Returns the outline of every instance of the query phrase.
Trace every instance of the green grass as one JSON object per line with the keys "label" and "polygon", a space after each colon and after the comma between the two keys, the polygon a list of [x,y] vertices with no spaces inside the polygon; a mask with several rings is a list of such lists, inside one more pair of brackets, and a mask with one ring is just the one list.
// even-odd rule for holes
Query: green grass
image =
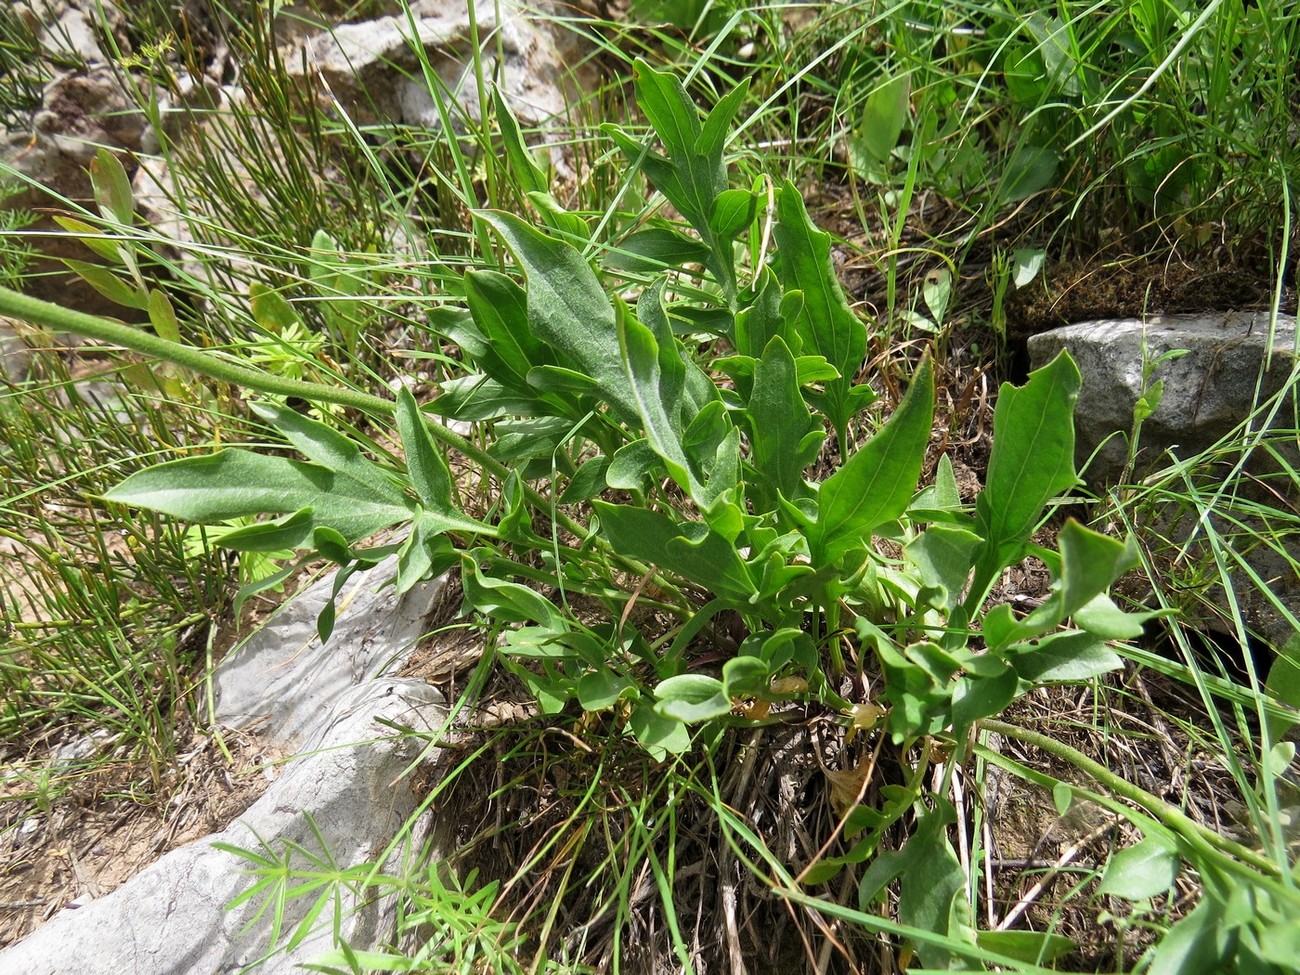
{"label": "green grass", "polygon": [[[987,960],[1011,949],[995,938],[969,943],[901,925],[888,893],[859,902],[857,884],[951,802],[954,822],[946,827],[977,924],[1010,908],[984,894],[992,869],[979,797],[999,774],[1045,806],[1086,795],[1122,822],[1057,869],[1030,910],[1036,930],[1091,937],[1061,964],[1069,970],[1129,970],[1203,899],[1205,925],[1226,925],[1236,897],[1266,921],[1243,921],[1235,971],[1256,971],[1278,951],[1268,932],[1297,930],[1288,808],[1295,804],[1282,704],[1300,704],[1286,666],[1265,674],[1248,654],[1232,669],[1200,649],[1207,611],[1238,649],[1254,641],[1242,603],[1269,603],[1300,632],[1295,615],[1241,559],[1251,547],[1271,547],[1284,571],[1296,572],[1294,420],[1269,433],[1232,440],[1097,501],[1090,514],[1137,537],[1146,606],[1183,614],[1159,623],[1174,653],[1126,645],[1123,677],[1089,683],[1086,714],[1071,717],[1062,698],[1040,723],[1009,715],[998,733],[1043,729],[1056,745],[1021,736],[1015,754],[978,732],[973,754],[919,743],[895,756],[845,741],[843,715],[808,721],[832,745],[807,773],[756,771],[756,763],[796,762],[774,744],[782,729],[734,730],[667,764],[652,763],[607,716],[564,714],[493,732],[462,729],[444,759],[454,769],[429,800],[466,816],[439,842],[455,856],[414,858],[397,877],[362,871],[335,879],[399,896],[399,941],[387,955],[448,971],[581,971],[635,964],[637,948],[691,971],[700,946],[796,968],[884,970],[905,963],[916,940]],[[917,342],[955,351],[989,314],[983,282],[1000,253],[1029,246],[1055,259],[1121,250],[1257,263],[1294,282],[1286,211],[1275,202],[1300,183],[1295,126],[1300,16],[1289,4],[1063,3],[1033,15],[996,3],[752,4],[637,3],[631,21],[563,19],[592,42],[596,87],[578,98],[559,140],[573,173],[551,183],[557,203],[587,220],[591,253],[616,252],[664,206],[597,130],[604,120],[638,125],[626,78],[634,55],[677,69],[702,105],[711,105],[745,76],[754,81],[727,150],[739,186],[764,176],[827,189],[825,210],[853,229],[839,245],[873,269],[871,350],[886,356]],[[458,355],[428,323],[428,311],[463,298],[462,270],[503,263],[472,208],[530,214],[529,181],[505,150],[501,118],[467,119],[439,83],[429,89],[458,136],[357,124],[315,108],[318,92],[289,85],[261,12],[229,24],[249,98],[218,117],[200,105],[189,136],[166,148],[186,244],[62,200],[58,203],[132,252],[145,279],[169,293],[185,341],[227,351],[277,374],[381,394],[404,377],[425,388],[464,373]],[[1,540],[22,555],[4,560],[5,640],[0,656],[0,731],[27,759],[8,801],[48,810],[69,773],[49,762],[42,743],[107,732],[109,744],[89,762],[138,761],[143,783],[161,800],[180,720],[197,714],[207,641],[232,593],[221,557],[185,553],[185,527],[99,501],[108,487],[167,452],[248,439],[228,389],[152,391],[129,373],[120,401],[104,406],[74,398],[64,356],[39,355],[32,379],[0,393]],[[820,857],[844,855],[824,771],[850,773],[871,761],[866,806],[916,778],[936,793],[883,836],[882,855],[817,886],[802,873]],[[1182,886],[1150,898],[1104,892],[1126,889],[1115,854],[1147,837],[1180,855]],[[1165,782],[1115,783],[1127,757],[1161,749],[1162,732],[1130,717],[1145,706],[1176,733]],[[1198,830],[1206,795],[1242,810],[1233,822],[1249,852],[1218,846]],[[392,461],[393,433],[342,409],[332,418],[373,456]],[[1217,770],[1200,806],[1157,792],[1194,768]],[[955,282],[942,314],[927,299],[919,271],[948,266]],[[484,668],[459,704],[470,712],[485,689],[522,693],[507,674]],[[175,86],[174,66],[157,57],[140,73],[140,92]],[[38,79],[27,73],[0,108],[11,119],[30,108]],[[1240,472],[1247,447],[1276,459],[1265,483]],[[19,52],[31,40],[4,20],[0,45]],[[1138,686],[1146,678],[1179,691],[1152,703]],[[1191,544],[1168,530],[1178,521],[1200,525]],[[501,484],[470,485],[492,507]],[[1226,606],[1204,600],[1215,588],[1236,595]],[[15,224],[0,229],[5,244],[24,241]],[[1019,971],[1051,967],[1032,952]],[[475,430],[485,446],[502,431]]]}
{"label": "green grass", "polygon": [[146,781],[155,791],[177,750],[173,732],[179,714],[189,713],[213,616],[229,597],[220,555],[189,556],[183,550],[183,527],[146,516],[107,511],[98,496],[128,470],[186,444],[209,440],[212,418],[192,403],[169,402],[155,392],[134,393],[120,387],[119,365],[100,363],[73,381],[65,351],[34,335],[28,378],[0,391],[0,418],[6,434],[0,445],[0,465],[6,473],[0,530],[7,548],[2,571],[5,637],[0,656],[0,732],[13,749],[39,754],[42,741],[62,742],[103,730],[109,743],[97,760],[140,760]]}

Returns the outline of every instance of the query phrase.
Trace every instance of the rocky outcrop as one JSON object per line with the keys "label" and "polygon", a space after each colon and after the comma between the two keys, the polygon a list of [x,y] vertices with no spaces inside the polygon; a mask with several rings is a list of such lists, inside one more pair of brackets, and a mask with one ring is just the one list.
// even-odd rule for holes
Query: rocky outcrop
{"label": "rocky outcrop", "polygon": [[[421,799],[406,779],[426,740],[395,733],[394,725],[425,732],[438,728],[446,713],[440,693],[422,681],[394,677],[414,649],[444,591],[445,579],[420,585],[399,600],[379,584],[394,570],[392,561],[343,588],[335,632],[323,647],[315,637],[316,615],[333,590],[329,576],[293,599],[218,669],[219,719],[228,727],[255,729],[272,750],[296,752],[260,799],[225,830],[172,851],[106,896],[65,908],[24,940],[0,953],[0,972],[58,975],[170,975],[239,971],[275,950],[269,939],[275,904],[260,912],[274,889],[231,910],[227,906],[256,882],[250,861],[214,844],[279,858],[293,869],[312,870],[327,862],[340,871],[375,860],[391,848],[394,865],[422,841],[405,831]],[[291,933],[323,892],[332,895],[325,917],[332,917],[337,894],[341,937],[358,949],[376,946],[391,933],[393,905],[367,896],[372,893],[341,885],[334,891],[318,890],[283,904],[283,937]],[[332,948],[331,924],[326,922],[289,951],[273,954],[257,969],[263,975],[296,972]]]}
{"label": "rocky outcrop", "polygon": [[1229,436],[1251,415],[1256,405],[1284,389],[1293,369],[1296,329],[1294,316],[1279,316],[1274,324],[1267,312],[1156,316],[1147,320],[1125,319],[1093,321],[1057,328],[1028,339],[1033,368],[1046,364],[1062,349],[1069,349],[1085,379],[1076,410],[1077,458],[1086,479],[1095,486],[1114,484],[1124,475],[1128,456],[1127,436],[1132,428],[1137,403],[1154,383],[1163,382],[1163,396],[1156,411],[1142,423],[1136,471],[1138,475],[1166,462],[1170,454],[1187,459]]}
{"label": "rocky outcrop", "polygon": [[[1300,615],[1300,534],[1295,528],[1300,502],[1300,442],[1296,434],[1296,325],[1294,317],[1259,313],[1216,313],[1088,322],[1054,329],[1028,340],[1032,364],[1042,365],[1067,348],[1080,368],[1084,381],[1076,409],[1077,461],[1088,483],[1100,493],[1123,484],[1126,501],[1147,526],[1152,545],[1164,538],[1165,548],[1151,553],[1168,579],[1167,594],[1186,599],[1182,607],[1196,622],[1234,637],[1234,614],[1239,610],[1255,635],[1276,649],[1297,633],[1296,617]],[[1163,384],[1158,406],[1142,423],[1130,470],[1129,436],[1139,402],[1158,384]],[[1200,494],[1203,512],[1187,501],[1193,490]]]}
{"label": "rocky outcrop", "polygon": [[[309,72],[324,81],[327,95],[357,124],[399,124],[437,131],[444,124],[437,100],[442,98],[454,122],[461,111],[474,121],[482,116],[474,53],[476,38],[483,80],[497,83],[515,114],[528,125],[563,117],[567,103],[565,85],[572,81],[572,35],[566,35],[513,0],[478,0],[474,3],[422,0],[411,4],[410,16],[398,15],[334,27],[307,39],[303,47],[304,58],[286,58],[287,69],[301,78]],[[436,77],[425,77],[424,62]]]}

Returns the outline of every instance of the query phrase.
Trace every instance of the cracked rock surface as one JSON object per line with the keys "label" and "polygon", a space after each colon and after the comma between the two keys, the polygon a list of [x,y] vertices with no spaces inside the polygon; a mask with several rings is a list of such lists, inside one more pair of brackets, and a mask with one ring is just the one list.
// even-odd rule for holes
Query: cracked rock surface
{"label": "cracked rock surface", "polygon": [[[0,953],[0,972],[33,975],[174,975],[236,972],[260,960],[259,973],[293,973],[333,947],[328,921],[289,951],[271,954],[270,933],[275,904],[262,910],[274,887],[228,911],[227,906],[256,882],[251,861],[217,845],[233,847],[302,869],[318,869],[325,860],[341,870],[379,858],[414,813],[419,800],[404,777],[423,746],[423,739],[396,734],[391,724],[426,732],[437,727],[446,713],[440,692],[421,681],[392,677],[414,647],[445,582],[428,582],[397,600],[391,586],[376,590],[393,566],[380,566],[341,593],[337,628],[324,648],[314,638],[316,613],[334,583],[328,576],[289,602],[220,669],[221,721],[229,726],[264,724],[267,735],[296,752],[264,795],[226,829],[168,853],[107,896],[62,911],[21,942]],[[391,923],[388,905],[371,899],[363,903],[345,891],[340,896],[341,936],[355,947],[370,947],[381,941]],[[284,941],[315,903],[316,893],[284,903],[280,939]],[[402,857],[404,844],[398,843],[392,857]]]}

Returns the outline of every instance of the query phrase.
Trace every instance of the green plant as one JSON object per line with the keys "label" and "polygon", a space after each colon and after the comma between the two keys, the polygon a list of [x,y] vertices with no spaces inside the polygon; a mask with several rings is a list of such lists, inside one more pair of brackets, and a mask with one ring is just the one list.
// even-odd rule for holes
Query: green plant
{"label": "green plant", "polygon": [[193,654],[196,631],[227,598],[218,554],[186,555],[178,527],[147,513],[113,515],[94,500],[127,471],[146,463],[178,438],[201,444],[209,432],[211,416],[192,411],[192,403],[163,401],[154,389],[108,393],[104,384],[119,379],[116,369],[80,373],[75,383],[58,346],[33,341],[25,379],[0,390],[0,466],[5,470],[5,490],[0,504],[0,634],[0,734],[15,744],[51,734],[60,736],[104,730],[112,746],[86,765],[136,758],[156,791],[176,753],[174,725],[185,709],[198,654]]}
{"label": "green plant", "polygon": [[[907,185],[936,192],[974,218],[924,230],[963,249],[1032,197],[1031,225],[1050,230],[1050,249],[1098,248],[1100,227],[1147,245],[1172,244],[1184,254],[1204,253],[1224,230],[1242,251],[1278,237],[1279,215],[1260,203],[1298,180],[1295,140],[1288,132],[1294,112],[1293,62],[1300,39],[1300,17],[1289,3],[1131,2],[1101,6],[1066,2],[1047,8],[918,0],[885,5],[864,1],[810,6],[788,47],[769,60],[776,81],[806,95],[794,124],[780,117],[781,128],[822,142],[816,166],[838,155],[856,177],[878,191],[887,213],[897,213]],[[1026,224],[1018,221],[1011,232],[1023,235]]]}
{"label": "green plant", "polygon": [[[933,366],[924,358],[892,415],[853,449],[874,391],[858,379],[868,335],[834,279],[827,236],[812,225],[795,185],[729,188],[724,157],[725,141],[746,89],[736,89],[703,118],[675,78],[638,63],[637,94],[663,152],[612,126],[605,131],[685,223],[653,218],[613,242],[604,279],[574,244],[587,233],[585,222],[549,206],[540,211],[550,234],[500,210],[477,215],[513,256],[524,283],[496,271],[467,271],[464,308],[440,308],[433,326],[458,344],[476,372],[448,385],[429,409],[449,417],[493,424],[494,444],[485,452],[431,419],[403,386],[396,402],[276,376],[133,330],[0,292],[0,308],[130,347],[251,389],[395,415],[405,465],[376,464],[332,426],[271,402],[256,409],[307,461],[235,448],[167,463],[133,475],[106,494],[110,500],[203,523],[267,514],[279,517],[225,534],[220,544],[241,551],[303,550],[357,572],[395,551],[399,591],[459,563],[468,609],[509,624],[501,654],[551,713],[575,700],[587,711],[609,710],[654,755],[689,749],[693,724],[730,724],[739,701],[782,699],[792,685],[847,716],[856,702],[843,681],[850,659],[859,672],[880,670],[888,731],[904,747],[964,733],[1041,681],[1088,679],[1120,663],[1105,641],[1139,633],[1142,617],[1121,613],[1104,592],[1136,560],[1132,547],[1067,521],[1054,551],[1031,541],[1053,498],[1074,486],[1072,411],[1080,377],[1067,356],[1000,394],[988,480],[971,513],[960,504],[950,463],[941,459],[934,485],[916,492],[932,429]],[[817,868],[820,879],[873,856],[887,828],[924,799],[925,762],[883,809],[857,808],[845,824],[854,848]],[[988,597],[1001,571],[1033,552],[1049,563],[1059,584],[1042,606],[1023,619]],[[442,450],[454,447],[499,484],[500,498],[485,515],[466,514]],[[911,875],[904,878],[903,923],[965,941],[955,902],[915,901]],[[644,632],[629,620],[622,580],[630,573],[656,590],[651,602],[678,619],[668,630]],[[744,627],[736,653],[706,674],[696,644],[706,625],[727,613]],[[618,623],[588,624],[520,579],[601,597]],[[901,856],[950,867],[940,802]],[[664,268],[629,306],[616,280],[649,267]],[[411,526],[405,540],[376,548],[354,547],[368,536],[395,525]],[[862,878],[864,904],[893,876],[878,866]],[[827,425],[837,434],[839,463],[821,478]],[[586,525],[560,507],[590,503]]]}

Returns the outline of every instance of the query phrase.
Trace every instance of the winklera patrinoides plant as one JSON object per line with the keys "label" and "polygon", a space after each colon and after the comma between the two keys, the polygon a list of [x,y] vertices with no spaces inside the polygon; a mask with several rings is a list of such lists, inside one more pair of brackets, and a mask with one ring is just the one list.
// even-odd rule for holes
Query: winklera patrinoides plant
{"label": "winklera patrinoides plant", "polygon": [[[1052,501],[1075,485],[1073,415],[1080,375],[1066,354],[998,396],[987,480],[971,511],[961,503],[950,460],[941,457],[933,484],[917,490],[934,422],[933,364],[923,357],[894,413],[856,447],[875,395],[861,377],[869,335],[835,279],[828,235],[815,228],[793,183],[730,187],[723,149],[746,90],[737,88],[703,117],[676,78],[638,63],[635,91],[659,147],[613,125],[604,131],[681,218],[657,219],[608,242],[593,242],[587,222],[557,205],[498,99],[508,155],[535,203],[540,225],[498,210],[476,214],[514,260],[514,274],[475,269],[464,274],[463,300],[431,312],[431,328],[461,350],[466,372],[423,409],[405,388],[394,401],[277,376],[178,344],[172,328],[156,336],[5,293],[0,311],[117,343],[274,397],[296,396],[395,417],[406,468],[378,464],[336,428],[270,398],[253,407],[304,459],[233,448],[161,464],[126,478],[107,499],[204,524],[266,514],[273,518],[222,535],[220,544],[244,553],[295,550],[357,572],[396,552],[399,591],[458,565],[467,608],[507,624],[501,656],[551,714],[571,706],[612,713],[651,754],[659,758],[691,748],[693,725],[753,721],[734,712],[740,703],[806,696],[849,716],[864,703],[861,683],[843,680],[849,667],[884,675],[869,692],[896,743],[956,737],[1042,681],[1085,680],[1120,665],[1106,641],[1140,634],[1142,618],[1120,611],[1107,588],[1136,561],[1133,546],[1067,521],[1053,550],[1032,541]],[[1043,559],[1056,579],[1050,597],[1024,618],[989,597],[1003,571],[1031,554]],[[852,854],[821,869],[869,858],[885,830],[924,795],[920,772],[883,807],[851,814]],[[446,450],[458,451],[499,489],[487,515],[465,513]],[[725,617],[741,635],[734,653],[714,667],[693,665],[693,644],[711,621]],[[623,609],[639,577],[646,585],[640,597],[677,621],[667,632],[641,632]],[[941,911],[913,897],[903,921],[953,933],[959,927],[954,890]],[[548,595],[544,586],[606,600],[611,622],[593,626]],[[936,801],[916,839],[948,865],[943,802]],[[907,864],[882,858],[862,881],[864,905]],[[486,451],[453,433],[433,416],[491,425]],[[364,539],[396,525],[408,528],[401,542],[366,549]],[[136,304],[167,321],[164,301],[140,286]],[[821,480],[827,456],[839,463]]]}

